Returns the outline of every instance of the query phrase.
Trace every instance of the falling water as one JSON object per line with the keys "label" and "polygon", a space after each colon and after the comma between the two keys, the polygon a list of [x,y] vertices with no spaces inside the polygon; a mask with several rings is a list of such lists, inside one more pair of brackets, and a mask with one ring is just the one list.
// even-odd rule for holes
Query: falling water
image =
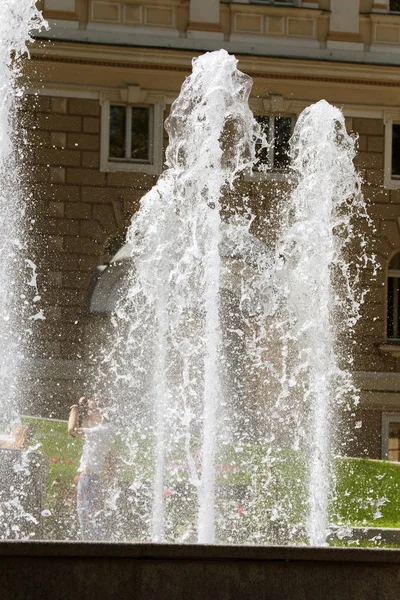
{"label": "falling water", "polygon": [[[154,541],[163,541],[165,537],[165,511],[166,463],[172,461],[174,452],[184,452],[190,472],[190,485],[198,491],[198,542],[214,542],[216,433],[221,397],[221,345],[220,300],[221,264],[220,248],[222,232],[221,201],[224,186],[229,186],[254,159],[254,141],[260,130],[248,107],[251,79],[236,69],[237,60],[222,50],[193,60],[193,72],[183,85],[180,95],[173,105],[166,126],[170,140],[166,155],[167,168],[156,185],[142,200],[139,212],[134,217],[127,237],[133,248],[135,273],[125,301],[121,302],[118,312],[124,319],[133,306],[144,306],[140,313],[140,325],[134,318],[128,336],[127,348],[147,348],[153,369],[141,387],[141,394],[153,408],[152,413],[154,444],[154,475],[151,535]],[[132,350],[131,379],[137,389],[142,366]]]}
{"label": "falling water", "polygon": [[350,374],[339,367],[341,348],[338,332],[351,328],[357,320],[360,300],[357,284],[357,258],[350,264],[345,258],[346,251],[357,236],[354,231],[355,218],[365,218],[365,205],[360,192],[360,180],[354,168],[355,140],[347,134],[343,113],[323,100],[303,111],[298,120],[292,140],[292,166],[298,176],[298,182],[291,196],[287,209],[287,223],[283,226],[281,242],[278,249],[281,263],[278,272],[282,283],[283,299],[288,318],[284,336],[285,362],[290,362],[289,374],[282,380],[283,390],[291,389],[292,396],[301,395],[297,426],[304,431],[302,444],[308,453],[309,511],[306,530],[311,545],[325,544],[328,527],[328,506],[330,482],[331,428],[337,414],[337,408],[351,389]]}
{"label": "falling water", "polygon": [[[25,202],[22,172],[22,151],[23,141],[16,123],[17,110],[23,93],[20,84],[21,57],[27,52],[27,43],[31,29],[40,29],[43,22],[33,0],[4,0],[0,5],[0,216],[0,419],[0,434],[10,439],[13,429],[19,421],[19,401],[23,393],[20,387],[20,370],[21,360],[27,350],[24,335],[29,326],[27,310],[30,305],[26,284],[36,291],[35,265],[23,254],[25,250],[24,219]],[[0,466],[2,483],[0,487],[0,538],[23,538],[36,534],[33,530],[39,523],[39,506],[32,499],[35,494],[30,492],[30,485],[35,491],[35,484],[30,476],[34,476],[29,459],[24,453],[2,451]],[[31,281],[23,281],[21,274],[27,266]]]}
{"label": "falling water", "polygon": [[[157,542],[194,540],[195,532],[199,542],[303,543],[324,544],[326,539],[332,445],[331,426],[336,409],[354,393],[347,369],[345,340],[337,331],[350,331],[357,319],[360,299],[357,295],[358,261],[345,261],[349,244],[362,243],[354,229],[355,217],[366,213],[354,167],[354,140],[347,134],[342,112],[323,101],[305,110],[299,117],[292,141],[292,174],[296,183],[280,208],[280,223],[269,224],[276,233],[276,249],[268,247],[250,233],[254,217],[236,186],[239,176],[254,166],[256,139],[266,144],[247,104],[252,81],[236,69],[236,59],[222,50],[194,59],[192,75],[187,78],[165,124],[170,137],[166,157],[167,168],[154,188],[145,195],[128,231],[130,273],[113,318],[115,341],[106,348],[101,363],[115,407],[110,407],[126,438],[129,451],[124,460],[134,472],[130,489],[133,513],[143,515],[135,536]],[[240,477],[238,486],[216,472],[223,467]],[[239,195],[240,210],[230,199]],[[191,511],[197,501],[197,520]]]}
{"label": "falling water", "polygon": [[20,251],[23,246],[23,219],[24,205],[21,169],[18,156],[21,146],[15,122],[17,105],[23,93],[19,85],[20,57],[27,52],[27,42],[30,38],[30,31],[42,28],[43,22],[40,14],[36,9],[34,0],[3,0],[0,7],[0,172],[0,353],[0,369],[1,387],[0,412],[5,425],[9,428],[18,420],[17,389],[19,356],[23,350],[19,343],[21,333],[17,315],[22,303],[17,299],[21,291],[19,287]]}

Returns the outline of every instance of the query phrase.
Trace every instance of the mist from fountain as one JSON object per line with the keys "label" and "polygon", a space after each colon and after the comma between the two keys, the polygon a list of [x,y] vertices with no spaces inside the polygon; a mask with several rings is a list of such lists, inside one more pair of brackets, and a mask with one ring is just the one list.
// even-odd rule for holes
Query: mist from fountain
{"label": "mist from fountain", "polygon": [[[0,424],[1,441],[13,440],[12,431],[20,421],[20,399],[24,392],[20,383],[21,379],[22,363],[29,351],[30,324],[29,319],[33,317],[32,308],[38,300],[35,265],[26,255],[26,233],[25,210],[30,198],[24,186],[23,159],[23,143],[17,125],[17,112],[23,96],[23,88],[20,81],[22,56],[28,52],[27,45],[32,30],[42,28],[44,23],[34,0],[4,0],[0,6],[0,227]],[[29,460],[24,454],[3,451],[0,464],[2,484],[0,491],[0,539],[25,538],[33,525],[39,521],[30,514],[33,504],[29,488],[32,484],[30,477]]]}
{"label": "mist from fountain", "polygon": [[[332,428],[339,419],[345,400],[357,400],[357,393],[353,386],[348,367],[351,362],[348,345],[344,345],[341,333],[351,331],[359,317],[363,294],[359,286],[360,268],[364,253],[364,241],[354,229],[356,221],[367,219],[365,203],[360,192],[361,182],[353,164],[356,140],[347,133],[345,120],[340,110],[322,100],[303,111],[297,122],[291,143],[292,167],[297,176],[297,183],[288,200],[287,212],[278,246],[279,264],[277,271],[279,301],[285,308],[286,322],[277,324],[285,330],[281,336],[284,349],[283,357],[285,375],[277,404],[285,397],[298,399],[297,425],[304,431],[303,449],[307,455],[308,469],[309,507],[306,529],[309,544],[324,545],[328,531],[328,509],[331,480],[330,461],[335,450],[331,438]],[[350,261],[347,255],[351,244],[353,253],[358,249],[361,253]]]}
{"label": "mist from fountain", "polygon": [[22,283],[20,279],[21,262],[21,250],[24,246],[24,192],[22,183],[21,158],[21,140],[17,140],[16,111],[23,93],[19,80],[20,74],[20,57],[27,52],[27,42],[33,29],[41,29],[43,22],[33,0],[4,0],[0,7],[0,131],[0,316],[0,378],[2,392],[0,402],[1,419],[7,430],[18,422],[18,397],[19,363],[24,349],[21,344],[20,309],[25,297],[20,301]]}
{"label": "mist from fountain", "polygon": [[[226,201],[243,175],[250,175],[256,163],[256,145],[267,145],[247,103],[252,81],[236,69],[237,60],[222,49],[193,60],[193,74],[187,78],[166,122],[170,140],[166,155],[167,168],[156,185],[141,201],[140,210],[134,215],[127,239],[132,249],[130,274],[113,318],[115,329],[101,360],[102,376],[114,401],[110,408],[129,449],[123,460],[134,471],[130,488],[133,513],[141,513],[141,524],[134,536],[159,542],[172,541],[227,542],[324,544],[328,531],[328,506],[332,487],[331,456],[335,449],[331,428],[344,407],[358,400],[347,368],[352,362],[348,339],[358,318],[362,296],[358,284],[365,243],[355,229],[355,219],[365,218],[365,207],[353,163],[355,140],[347,134],[343,114],[323,100],[302,112],[292,137],[292,190],[280,207],[280,223],[270,224],[277,232],[275,250],[258,241],[251,232],[255,217],[243,197],[237,207]],[[347,257],[350,245],[361,250],[358,258]],[[224,472],[225,466],[240,483],[232,485]],[[197,519],[191,509],[197,501]]]}

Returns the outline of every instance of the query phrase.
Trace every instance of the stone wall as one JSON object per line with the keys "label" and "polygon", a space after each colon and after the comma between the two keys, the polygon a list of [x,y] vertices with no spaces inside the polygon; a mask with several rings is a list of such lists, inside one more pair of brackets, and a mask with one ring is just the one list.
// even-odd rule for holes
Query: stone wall
{"label": "stone wall", "polygon": [[131,217],[138,206],[140,197],[154,184],[154,176],[134,173],[99,172],[100,131],[100,106],[98,101],[44,96],[28,96],[22,108],[28,143],[24,158],[29,186],[34,196],[28,202],[33,222],[29,235],[30,255],[38,266],[41,303],[47,320],[36,326],[32,351],[35,358],[40,360],[40,380],[47,379],[46,385],[32,380],[32,391],[37,405],[37,394],[46,396],[39,404],[50,402],[70,404],[79,390],[65,385],[65,379],[52,373],[48,379],[45,374],[51,366],[46,367],[46,360],[59,361],[81,385],[84,377],[79,370],[79,364],[84,357],[84,327],[91,282],[95,268],[108,259],[107,248],[112,247],[114,239],[124,235]]}
{"label": "stone wall", "polygon": [[[100,105],[98,100],[42,96],[28,96],[22,107],[28,142],[24,160],[28,166],[27,175],[34,199],[30,204],[33,222],[30,234],[30,253],[38,266],[39,284],[46,321],[38,324],[34,333],[36,365],[27,378],[32,411],[63,415],[66,408],[85,387],[87,347],[87,336],[96,337],[101,328],[92,325],[96,318],[87,314],[87,307],[95,268],[108,260],[107,247],[111,240],[120,241],[142,196],[157,181],[154,176],[138,173],[101,172],[99,168],[100,144]],[[354,369],[358,371],[398,371],[398,359],[381,351],[378,347],[385,342],[386,298],[385,269],[392,253],[400,247],[400,234],[397,220],[400,215],[400,190],[383,189],[384,129],[383,120],[354,118],[349,120],[348,127],[359,135],[356,163],[365,181],[364,188],[369,212],[377,231],[372,237],[367,227],[363,226],[370,238],[369,251],[375,252],[380,266],[376,278],[371,279],[372,269],[368,267],[363,274],[363,284],[372,288],[363,307],[363,315],[357,328]],[[276,198],[282,195],[282,183],[273,179],[256,184],[243,180],[238,189],[253,195],[253,203],[259,217],[276,209]],[[377,449],[375,413],[366,411],[372,420],[365,430],[373,432],[370,445]],[[257,234],[265,240],[267,233],[260,217],[256,225]],[[367,446],[369,435],[362,433],[359,448]]]}

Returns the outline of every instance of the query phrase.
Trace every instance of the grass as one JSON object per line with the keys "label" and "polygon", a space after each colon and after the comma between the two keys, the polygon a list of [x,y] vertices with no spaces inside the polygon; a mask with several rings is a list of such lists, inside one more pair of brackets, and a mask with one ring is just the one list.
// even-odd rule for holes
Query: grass
{"label": "grass", "polygon": [[[237,448],[226,446],[219,457],[217,465],[217,481],[223,498],[230,490],[231,501],[221,503],[220,513],[225,515],[229,528],[245,531],[247,536],[257,535],[261,523],[273,522],[277,536],[286,535],[282,528],[282,522],[304,523],[306,518],[307,500],[304,457],[299,453],[287,450],[272,451],[260,446],[245,446]],[[335,458],[332,463],[334,490],[330,504],[330,523],[342,526],[381,527],[400,528],[400,464],[368,459],[344,458]],[[82,447],[82,440],[68,437],[66,422],[25,417],[24,421],[32,424],[33,432],[31,444],[49,460],[45,505],[51,514],[45,521],[45,535],[50,539],[64,539],[75,536],[77,528],[75,513],[76,478]],[[183,530],[196,512],[193,488],[189,483],[188,473],[181,460],[179,468],[171,468],[165,482],[172,494],[165,499],[172,516],[170,528],[172,533],[176,527]],[[145,485],[149,488],[151,484],[151,468],[144,462],[152,462],[146,440],[137,443],[136,465],[117,469],[117,479],[127,488],[140,471]],[[186,517],[181,516],[183,525],[175,526],[176,515],[181,515],[185,501],[188,508]],[[115,452],[119,455],[124,453],[123,441],[119,437],[115,444]],[[277,497],[281,519],[274,517]],[[186,500],[182,500],[183,494],[173,493],[178,490],[186,490]],[[239,535],[227,541],[241,541]]]}

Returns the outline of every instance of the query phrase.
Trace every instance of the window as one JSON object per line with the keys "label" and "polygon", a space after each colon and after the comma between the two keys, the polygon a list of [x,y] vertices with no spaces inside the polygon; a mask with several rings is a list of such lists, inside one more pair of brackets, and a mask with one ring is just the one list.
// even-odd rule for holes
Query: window
{"label": "window", "polygon": [[164,99],[153,96],[136,86],[131,86],[127,89],[112,93],[104,92],[100,99],[102,108],[101,127],[101,161],[100,168],[104,171],[133,171],[152,174],[159,174],[162,168]]}
{"label": "window", "polygon": [[389,263],[387,290],[387,338],[391,340],[400,340],[400,252],[399,252],[393,256]]}
{"label": "window", "polygon": [[290,163],[289,152],[289,144],[293,129],[294,119],[291,117],[269,116],[256,116],[255,118],[259,123],[265,136],[269,143],[269,148],[261,148],[261,141],[256,147],[258,162],[255,170],[262,170],[258,167],[265,165],[274,170],[282,170],[287,169]]}
{"label": "window", "polygon": [[384,186],[391,189],[400,188],[400,111],[396,110],[385,112],[384,120],[385,124],[385,136],[384,159]]}
{"label": "window", "polygon": [[394,462],[400,462],[400,413],[384,413],[382,416],[382,458]]}
{"label": "window", "polygon": [[400,0],[390,0],[389,10],[395,12],[400,12]]}
{"label": "window", "polygon": [[400,179],[400,124],[394,123],[392,126],[392,144],[391,167],[391,179]]}
{"label": "window", "polygon": [[152,160],[152,125],[153,117],[151,107],[141,106],[134,106],[110,105],[109,124],[109,154],[108,159],[111,161],[130,161],[138,163],[151,164]]}

